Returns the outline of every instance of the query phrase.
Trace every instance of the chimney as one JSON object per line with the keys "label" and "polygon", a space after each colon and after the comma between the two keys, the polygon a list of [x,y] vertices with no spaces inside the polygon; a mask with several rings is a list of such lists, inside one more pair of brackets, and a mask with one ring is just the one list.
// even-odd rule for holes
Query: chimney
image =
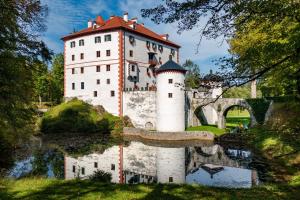
{"label": "chimney", "polygon": [[123,16],[124,21],[128,22],[128,12],[125,12]]}
{"label": "chimney", "polygon": [[93,22],[94,21],[90,20],[88,22],[88,28],[91,28],[93,24]]}
{"label": "chimney", "polygon": [[97,16],[96,20],[96,24],[100,26],[103,26],[105,23],[104,19],[100,16]]}
{"label": "chimney", "polygon": [[138,19],[139,18],[135,17],[130,20],[136,23],[137,23],[138,20]]}

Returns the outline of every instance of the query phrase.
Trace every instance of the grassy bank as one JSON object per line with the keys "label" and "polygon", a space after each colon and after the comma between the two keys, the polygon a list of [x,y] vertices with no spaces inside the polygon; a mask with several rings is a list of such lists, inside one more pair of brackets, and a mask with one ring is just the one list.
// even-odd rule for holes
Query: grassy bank
{"label": "grassy bank", "polygon": [[189,127],[185,130],[190,131],[208,131],[212,133],[217,136],[219,136],[225,133],[226,131],[226,129],[220,129],[216,127],[218,126],[214,125],[201,125],[203,126]]}
{"label": "grassy bank", "polygon": [[31,178],[13,181],[4,180],[0,181],[0,199],[26,199],[30,200],[39,199],[100,199],[147,199],[151,200],[156,199],[170,199],[174,200],[193,199],[262,199],[297,199],[300,195],[300,189],[293,186],[283,185],[267,185],[255,187],[251,189],[235,189],[217,188],[194,185],[167,185],[163,184],[151,185],[133,185],[111,184],[106,184],[89,181],[88,180],[84,181],[74,180],[70,181],[50,179]]}

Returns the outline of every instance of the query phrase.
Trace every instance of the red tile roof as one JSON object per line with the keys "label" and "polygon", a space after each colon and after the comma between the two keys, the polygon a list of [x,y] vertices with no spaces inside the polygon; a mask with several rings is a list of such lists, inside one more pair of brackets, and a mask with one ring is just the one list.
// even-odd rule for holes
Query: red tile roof
{"label": "red tile roof", "polygon": [[67,40],[76,38],[81,36],[88,35],[101,32],[105,32],[110,30],[123,29],[130,32],[155,40],[164,44],[165,44],[178,48],[180,48],[180,46],[176,44],[169,40],[165,40],[162,35],[160,35],[150,30],[144,26],[140,24],[136,23],[135,25],[135,29],[134,29],[129,25],[131,25],[136,22],[129,20],[128,21],[128,22],[124,21],[122,17],[115,16],[104,22],[105,21],[101,17],[97,17],[96,21],[98,25],[101,22],[103,25],[97,28],[90,27],[63,37],[62,40],[67,41]]}

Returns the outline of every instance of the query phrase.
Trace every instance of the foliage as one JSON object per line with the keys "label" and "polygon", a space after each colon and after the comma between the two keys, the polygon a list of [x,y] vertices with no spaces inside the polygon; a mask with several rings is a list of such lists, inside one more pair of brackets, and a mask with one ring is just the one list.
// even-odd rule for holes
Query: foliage
{"label": "foliage", "polygon": [[6,170],[10,169],[10,167],[12,167],[14,163],[13,147],[11,143],[5,138],[0,133],[0,153],[1,151],[0,158],[0,177],[1,177],[5,174]]}
{"label": "foliage", "polygon": [[229,40],[231,56],[219,60],[225,85],[230,87],[235,86],[240,86],[255,79],[261,81],[261,88],[266,95],[284,95],[294,93],[300,94],[300,71],[299,67],[300,47],[300,1],[271,0],[261,1],[262,0],[244,1],[225,1],[221,0],[209,1],[194,1],[184,0],[182,1],[168,0],[153,8],[147,9],[142,9],[142,17],[150,17],[155,23],[173,23],[177,22],[179,32],[190,30],[202,23],[201,22],[202,18],[206,17],[206,23],[200,28],[201,32],[200,42],[203,36],[210,38],[216,38],[221,36]]}
{"label": "foliage", "polygon": [[247,103],[249,104],[253,111],[253,114],[257,122],[257,123],[262,124],[264,123],[266,113],[270,105],[270,101],[268,101],[265,99],[259,98],[261,99],[246,99]]}
{"label": "foliage", "polygon": [[35,70],[35,64],[38,59],[49,60],[51,54],[44,44],[39,38],[41,32],[45,29],[44,22],[47,12],[47,8],[41,5],[41,2],[36,0],[12,1],[2,1],[0,3],[0,28],[1,32],[0,37],[0,135],[7,138],[11,142],[16,143],[20,143],[27,133],[27,129],[32,125],[34,120],[33,117],[34,113],[31,104],[34,94],[33,88],[34,88],[33,74]]}
{"label": "foliage", "polygon": [[89,180],[62,180],[37,178],[33,179],[23,179],[15,181],[11,180],[0,180],[1,189],[0,190],[0,199],[22,199],[26,200],[33,199],[98,199],[109,199],[113,200],[122,199],[154,199],[174,200],[209,199],[251,199],[255,200],[260,199],[298,199],[300,194],[299,187],[287,185],[288,184],[264,184],[250,189],[246,188],[242,189],[229,188],[209,187],[200,185],[176,184],[139,184],[135,185],[117,184],[109,184],[91,181]]}
{"label": "foliage", "polygon": [[57,133],[92,133],[99,132],[105,134],[109,134],[112,129],[122,128],[122,120],[119,118],[107,113],[100,115],[97,112],[91,105],[80,100],[74,99],[73,100],[61,104],[57,106],[52,108],[46,113],[42,119],[41,124],[41,131],[46,134]]}
{"label": "foliage", "polygon": [[94,174],[89,176],[89,179],[92,181],[94,181],[106,183],[110,183],[112,178],[112,174],[110,173],[105,172],[101,170],[98,170],[94,172]]}
{"label": "foliage", "polygon": [[200,84],[200,80],[201,76],[200,75],[200,71],[199,66],[192,61],[188,59],[188,60],[184,61],[186,62],[182,65],[188,71],[185,78],[185,87],[188,88],[192,88],[196,89],[199,88]]}
{"label": "foliage", "polygon": [[53,99],[52,99],[56,104],[61,102],[63,98],[64,92],[64,57],[62,53],[58,54],[53,57],[53,61],[51,73],[52,80],[53,84],[52,89],[53,90],[52,93]]}
{"label": "foliage", "polygon": [[[224,98],[251,98],[251,90],[250,85],[247,84],[247,85],[242,86],[238,87],[234,87],[230,88],[227,90],[226,91],[222,96]],[[257,96],[259,99],[262,96],[260,91],[259,89]]]}

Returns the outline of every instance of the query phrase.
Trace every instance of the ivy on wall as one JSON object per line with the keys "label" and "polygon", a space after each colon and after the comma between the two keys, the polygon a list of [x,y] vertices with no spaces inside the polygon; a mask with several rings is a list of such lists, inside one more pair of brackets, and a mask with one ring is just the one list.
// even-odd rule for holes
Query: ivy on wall
{"label": "ivy on wall", "polygon": [[255,99],[246,99],[247,103],[251,106],[253,113],[254,116],[257,121],[258,124],[263,124],[264,122],[265,116],[268,109],[271,101],[265,99],[259,98]]}

